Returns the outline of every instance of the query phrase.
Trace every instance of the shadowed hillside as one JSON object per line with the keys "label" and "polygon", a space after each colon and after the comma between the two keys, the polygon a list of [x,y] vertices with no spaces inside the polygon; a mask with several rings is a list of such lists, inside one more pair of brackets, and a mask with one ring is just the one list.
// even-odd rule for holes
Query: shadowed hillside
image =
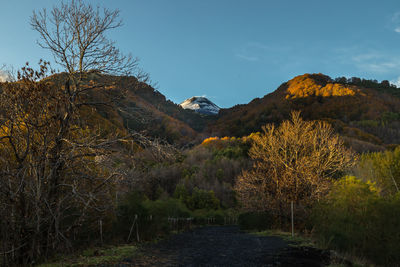
{"label": "shadowed hillside", "polygon": [[[116,131],[137,131],[142,132],[149,136],[158,137],[179,145],[184,145],[194,142],[210,120],[213,120],[212,116],[203,115],[191,110],[186,110],[169,100],[154,88],[143,82],[139,82],[135,77],[126,77],[103,75],[94,72],[87,75],[83,82],[84,86],[92,89],[87,91],[85,96],[92,105],[88,106],[81,106],[82,118],[89,125],[100,129],[105,132]],[[62,86],[63,74],[52,75],[50,80]]]}

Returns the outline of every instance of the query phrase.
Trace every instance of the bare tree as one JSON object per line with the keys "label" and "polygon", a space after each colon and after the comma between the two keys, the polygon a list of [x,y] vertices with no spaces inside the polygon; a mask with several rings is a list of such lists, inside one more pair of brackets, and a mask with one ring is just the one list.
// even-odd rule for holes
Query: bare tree
{"label": "bare tree", "polygon": [[82,0],[72,0],[69,2],[63,2],[58,6],[53,7],[49,14],[46,9],[36,12],[34,11],[30,19],[30,23],[33,29],[39,33],[41,38],[38,43],[41,47],[51,51],[56,62],[62,66],[67,74],[64,78],[65,92],[69,98],[70,105],[64,120],[68,125],[69,117],[75,107],[90,106],[109,104],[117,99],[113,98],[105,102],[92,102],[88,101],[90,90],[105,87],[105,79],[101,82],[96,79],[95,83],[89,83],[92,72],[105,74],[122,75],[134,75],[136,79],[136,84],[134,85],[139,87],[151,82],[148,74],[143,71],[138,65],[138,59],[131,56],[127,56],[122,54],[119,49],[115,47],[115,42],[106,37],[106,33],[111,30],[121,27],[122,22],[119,18],[119,10],[110,10],[106,8],[94,7],[89,3],[86,3]]}
{"label": "bare tree", "polygon": [[[41,34],[40,45],[52,52],[56,60],[65,70],[66,74],[59,74],[49,78],[49,63],[40,61],[40,70],[33,70],[28,64],[19,71],[15,82],[1,84],[0,97],[0,200],[2,204],[0,208],[0,242],[2,246],[1,255],[5,265],[16,264],[31,264],[38,258],[45,257],[56,251],[71,248],[76,235],[87,234],[94,220],[108,212],[112,213],[114,202],[111,196],[116,187],[114,181],[123,174],[111,166],[115,150],[111,149],[122,145],[122,141],[131,138],[141,140],[136,136],[109,133],[105,134],[89,126],[87,122],[91,118],[82,118],[82,108],[106,103],[91,102],[89,91],[104,86],[104,84],[88,82],[88,71],[116,74],[125,74],[135,70],[139,79],[148,77],[137,68],[137,60],[129,56],[124,56],[105,35],[107,31],[121,26],[118,16],[118,11],[101,10],[79,0],[73,0],[52,9],[49,17],[45,9],[31,17],[31,26]],[[166,157],[163,152],[157,150],[159,157]]]}
{"label": "bare tree", "polygon": [[254,162],[253,169],[243,172],[236,181],[235,189],[244,208],[250,210],[272,211],[279,216],[284,212],[282,208],[292,201],[301,205],[307,205],[323,196],[329,188],[332,179],[354,164],[355,155],[350,150],[346,149],[338,135],[334,133],[332,128],[328,123],[319,121],[305,121],[301,119],[299,112],[293,112],[291,121],[285,121],[278,127],[267,125],[263,128],[263,133],[254,136],[252,146],[249,153]]}
{"label": "bare tree", "polygon": [[[105,85],[103,84],[90,84],[83,80],[89,71],[116,74],[128,74],[132,71],[138,71],[137,59],[122,55],[113,42],[106,38],[105,33],[109,30],[120,27],[122,22],[118,20],[119,11],[96,8],[79,0],[74,0],[53,8],[49,17],[45,9],[38,13],[34,12],[31,18],[31,26],[41,34],[41,47],[48,49],[52,52],[56,61],[65,69],[66,73],[47,79],[49,64],[41,61],[40,69],[36,71],[27,65],[18,73],[17,82],[4,84],[0,93],[0,195],[2,206],[0,214],[1,227],[0,240],[3,246],[2,254],[5,263],[31,264],[37,258],[49,255],[54,251],[71,247],[74,234],[82,234],[82,225],[87,225],[113,207],[113,202],[109,197],[113,187],[113,182],[120,174],[107,165],[112,152],[108,148],[127,137],[103,135],[93,129],[88,129],[81,118],[80,107],[101,104],[90,102],[88,98],[88,91]],[[140,78],[148,77],[139,71]]]}
{"label": "bare tree", "polygon": [[59,7],[55,7],[48,13],[46,9],[36,12],[34,11],[30,21],[32,28],[40,34],[41,40],[37,42],[42,48],[49,49],[54,56],[55,61],[71,74],[77,73],[81,75],[85,72],[93,70],[105,73],[114,74],[135,75],[140,79],[147,77],[138,67],[138,59],[134,58],[130,55],[123,55],[119,49],[115,47],[115,42],[106,37],[106,33],[110,30],[118,28],[122,26],[122,22],[119,18],[119,10],[101,9],[81,0],[73,0],[67,3],[62,2]]}
{"label": "bare tree", "polygon": [[0,217],[1,226],[0,237],[3,259],[6,264],[31,264],[35,259],[48,255],[57,250],[70,248],[75,234],[82,234],[82,225],[88,225],[113,207],[111,182],[121,175],[106,164],[110,159],[109,147],[121,139],[101,136],[98,132],[79,126],[79,115],[76,108],[71,108],[71,101],[66,88],[59,88],[57,84],[45,78],[49,65],[44,61],[37,72],[26,65],[18,75],[18,82],[5,84],[0,93],[0,201],[1,202]]}

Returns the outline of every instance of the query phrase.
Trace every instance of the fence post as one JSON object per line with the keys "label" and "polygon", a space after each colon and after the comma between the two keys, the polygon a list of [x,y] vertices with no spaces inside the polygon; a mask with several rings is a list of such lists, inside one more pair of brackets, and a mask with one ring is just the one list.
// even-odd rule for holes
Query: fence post
{"label": "fence post", "polygon": [[103,246],[103,232],[102,225],[102,221],[100,218],[99,222],[100,230],[100,236],[101,246]]}
{"label": "fence post", "polygon": [[294,237],[294,204],[292,200],[291,202],[291,227],[292,237]]}
{"label": "fence post", "polygon": [[136,228],[137,242],[140,242],[139,234],[138,227],[138,218],[137,220],[138,216],[139,215],[135,214]]}
{"label": "fence post", "polygon": [[130,229],[129,235],[128,236],[127,241],[128,243],[131,236],[132,232],[132,231],[137,219],[137,215],[135,215],[135,217]]}

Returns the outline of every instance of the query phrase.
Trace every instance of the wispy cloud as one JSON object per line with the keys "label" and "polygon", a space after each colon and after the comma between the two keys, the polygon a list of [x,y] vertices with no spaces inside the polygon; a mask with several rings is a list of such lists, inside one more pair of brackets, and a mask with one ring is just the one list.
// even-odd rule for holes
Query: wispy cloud
{"label": "wispy cloud", "polygon": [[279,52],[283,52],[289,49],[288,47],[282,46],[271,46],[258,42],[248,42],[238,49],[234,50],[234,53],[235,57],[239,58],[239,59],[251,62],[261,61],[267,58],[270,58],[272,54],[273,55],[278,53]]}
{"label": "wispy cloud", "polygon": [[239,58],[239,59],[251,62],[260,61],[262,57],[265,53],[267,48],[266,46],[260,43],[256,42],[248,42],[240,48],[235,51],[235,57]]}
{"label": "wispy cloud", "polygon": [[256,48],[264,50],[271,50],[272,47],[258,42],[250,42],[246,44],[248,45],[247,46],[251,48]]}
{"label": "wispy cloud", "polygon": [[400,54],[396,51],[390,51],[367,48],[358,46],[353,47],[339,48],[335,51],[342,64],[349,64],[354,66],[360,71],[371,74],[386,74],[384,75],[392,74],[400,72]]}
{"label": "wispy cloud", "polygon": [[372,52],[373,53],[368,53],[356,55],[350,58],[357,67],[361,70],[374,73],[388,73],[396,71],[400,71],[400,56],[389,55],[384,53],[380,53]]}
{"label": "wispy cloud", "polygon": [[235,56],[241,59],[248,61],[259,61],[259,57],[253,56],[251,56],[245,55],[241,53],[236,53]]}
{"label": "wispy cloud", "polygon": [[400,12],[396,12],[391,16],[390,23],[390,28],[394,30],[396,33],[400,33]]}

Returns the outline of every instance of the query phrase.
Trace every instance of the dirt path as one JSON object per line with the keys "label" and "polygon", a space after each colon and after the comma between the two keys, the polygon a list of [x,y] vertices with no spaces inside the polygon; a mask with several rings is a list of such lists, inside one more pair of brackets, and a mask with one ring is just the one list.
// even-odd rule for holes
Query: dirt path
{"label": "dirt path", "polygon": [[278,237],[261,237],[241,232],[238,227],[230,226],[209,226],[178,234],[171,237],[156,244],[147,245],[141,248],[141,252],[133,259],[126,259],[124,262],[113,266],[221,266],[325,266],[329,261],[329,254],[312,248],[296,248],[288,245],[288,243]]}

